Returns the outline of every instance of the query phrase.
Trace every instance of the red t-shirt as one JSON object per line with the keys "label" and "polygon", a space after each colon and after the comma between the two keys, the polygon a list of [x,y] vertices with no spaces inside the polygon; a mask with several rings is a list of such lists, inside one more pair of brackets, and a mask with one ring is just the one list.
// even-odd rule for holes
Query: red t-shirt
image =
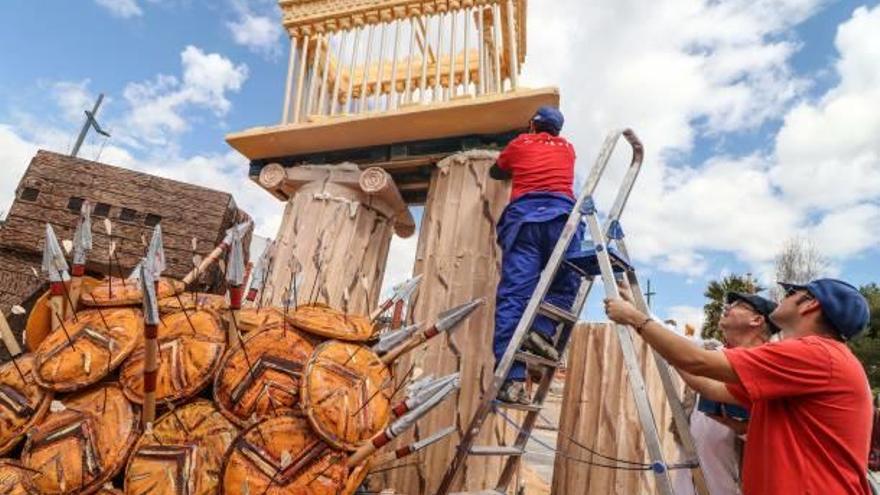
{"label": "red t-shirt", "polygon": [[871,394],[864,370],[845,344],[828,338],[811,336],[748,348],[724,349],[725,354],[743,385],[727,384],[728,390],[751,409],[743,468],[743,495],[775,495],[786,494],[809,495],[870,495],[866,475],[872,414]]}
{"label": "red t-shirt", "polygon": [[529,192],[541,191],[562,193],[574,198],[572,190],[576,154],[574,148],[566,139],[546,133],[521,134],[509,143],[497,158],[499,168],[511,173],[513,178],[511,201]]}

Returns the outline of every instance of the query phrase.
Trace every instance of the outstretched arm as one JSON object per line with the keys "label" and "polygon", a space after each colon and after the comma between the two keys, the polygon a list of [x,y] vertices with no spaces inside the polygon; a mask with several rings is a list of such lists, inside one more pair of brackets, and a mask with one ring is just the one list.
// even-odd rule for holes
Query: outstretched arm
{"label": "outstretched arm", "polygon": [[739,400],[735,396],[731,394],[724,383],[719,381],[694,375],[682,370],[678,370],[679,374],[690,387],[706,398],[716,402],[746,406]]}

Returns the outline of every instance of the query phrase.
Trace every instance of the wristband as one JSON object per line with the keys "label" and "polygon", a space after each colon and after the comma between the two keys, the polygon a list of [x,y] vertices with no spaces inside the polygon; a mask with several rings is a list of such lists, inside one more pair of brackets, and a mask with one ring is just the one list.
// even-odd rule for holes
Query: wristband
{"label": "wristband", "polygon": [[646,325],[655,320],[651,317],[647,317],[642,323],[634,327],[633,327],[637,334],[641,335],[643,330]]}

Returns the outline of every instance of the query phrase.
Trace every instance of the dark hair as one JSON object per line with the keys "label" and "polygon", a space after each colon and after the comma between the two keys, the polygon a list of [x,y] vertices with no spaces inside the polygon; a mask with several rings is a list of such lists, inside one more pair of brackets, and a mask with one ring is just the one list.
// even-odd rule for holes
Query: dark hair
{"label": "dark hair", "polygon": [[545,132],[554,136],[559,136],[559,130],[549,124],[544,122],[540,122],[532,121],[532,123],[536,132]]}

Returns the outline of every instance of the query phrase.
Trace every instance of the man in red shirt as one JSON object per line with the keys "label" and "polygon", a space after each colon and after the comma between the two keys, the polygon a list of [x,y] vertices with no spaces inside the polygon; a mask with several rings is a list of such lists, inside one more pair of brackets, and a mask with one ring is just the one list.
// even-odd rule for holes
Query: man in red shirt
{"label": "man in red shirt", "polygon": [[872,412],[870,391],[864,369],[844,343],[861,334],[869,323],[868,304],[856,288],[840,280],[820,279],[805,285],[782,284],[787,295],[771,315],[771,320],[782,329],[782,341],[746,349],[728,349],[721,353],[702,350],[640,312],[626,299],[605,300],[606,312],[613,321],[631,326],[673,366],[691,376],[687,381],[708,399],[748,406],[750,415],[743,469],[743,495],[797,494],[834,495],[841,494],[870,495],[866,473]]}
{"label": "man in red shirt", "polygon": [[[573,146],[559,134],[565,121],[562,114],[554,107],[540,107],[531,120],[528,132],[517,137],[502,151],[489,173],[492,178],[498,180],[513,179],[511,200],[498,222],[497,230],[498,242],[502,251],[502,270],[496,298],[495,330],[493,348],[497,364],[503,356],[574,205],[572,188],[576,155]],[[551,359],[558,359],[558,354],[550,342],[556,330],[554,323],[546,317],[538,315],[525,341],[525,349]],[[566,310],[572,306],[579,280],[575,273],[566,267],[561,267],[544,300]],[[523,363],[515,362],[498,396],[501,401],[529,404],[530,399],[523,385],[526,377],[526,369]],[[582,234],[578,232],[568,249],[572,255],[578,251]]]}

